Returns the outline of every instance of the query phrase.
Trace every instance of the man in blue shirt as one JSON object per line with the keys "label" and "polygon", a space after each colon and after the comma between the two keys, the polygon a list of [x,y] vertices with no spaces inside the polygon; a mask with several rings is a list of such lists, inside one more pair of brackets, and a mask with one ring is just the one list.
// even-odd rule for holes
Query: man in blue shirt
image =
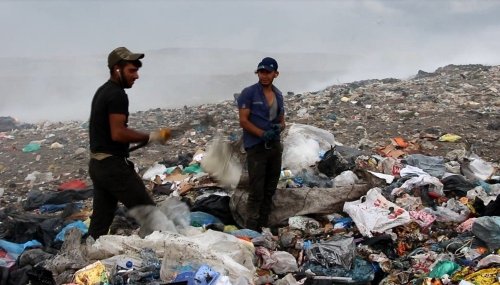
{"label": "man in blue shirt", "polygon": [[280,133],[285,128],[284,111],[284,105],[282,93],[273,84],[274,79],[279,75],[277,61],[267,56],[258,64],[256,72],[259,82],[244,89],[238,98],[239,118],[240,125],[243,129],[243,141],[247,156],[247,162],[249,178],[248,217],[246,217],[246,228],[257,230],[268,226],[268,219],[271,209],[273,196],[276,190],[281,170],[282,146],[280,140]]}

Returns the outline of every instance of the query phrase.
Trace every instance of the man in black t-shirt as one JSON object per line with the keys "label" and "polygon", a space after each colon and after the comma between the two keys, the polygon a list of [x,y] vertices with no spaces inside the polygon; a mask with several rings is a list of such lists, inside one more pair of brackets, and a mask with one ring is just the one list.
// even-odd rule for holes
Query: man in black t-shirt
{"label": "man in black t-shirt", "polygon": [[128,97],[124,90],[132,87],[135,81],[139,78],[138,71],[142,64],[141,60],[145,55],[141,53],[133,53],[123,46],[113,50],[108,57],[108,66],[110,70],[110,79],[96,91],[92,101],[89,125],[90,154],[89,173],[93,183],[94,190],[93,211],[89,228],[89,235],[96,239],[102,235],[107,234],[117,208],[118,201],[122,202],[128,209],[142,205],[156,205],[147,192],[142,180],[135,170],[132,162],[128,160],[130,143],[157,143],[164,144],[170,136],[170,129],[163,129],[149,133],[141,132],[128,127],[129,105]]}

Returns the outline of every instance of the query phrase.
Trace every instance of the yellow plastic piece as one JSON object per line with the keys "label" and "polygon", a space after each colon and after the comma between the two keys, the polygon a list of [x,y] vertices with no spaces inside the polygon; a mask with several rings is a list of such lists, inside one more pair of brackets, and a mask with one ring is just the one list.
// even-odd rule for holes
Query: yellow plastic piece
{"label": "yellow plastic piece", "polygon": [[439,141],[444,142],[456,142],[460,140],[461,138],[461,136],[453,134],[444,134],[446,135],[442,135],[439,139]]}
{"label": "yellow plastic piece", "polygon": [[74,283],[81,285],[89,285],[100,284],[100,282],[108,282],[107,273],[104,265],[99,261],[91,264],[75,272],[74,279]]}

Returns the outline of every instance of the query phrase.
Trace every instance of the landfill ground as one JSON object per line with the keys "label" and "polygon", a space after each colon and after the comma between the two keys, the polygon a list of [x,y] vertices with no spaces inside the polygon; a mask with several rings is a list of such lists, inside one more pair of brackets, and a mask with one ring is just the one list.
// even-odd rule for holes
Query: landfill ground
{"label": "landfill ground", "polygon": [[[370,151],[378,147],[390,144],[390,138],[401,137],[408,141],[420,142],[420,153],[435,156],[445,156],[450,150],[471,148],[483,159],[492,163],[500,164],[500,66],[466,65],[461,66],[449,65],[428,73],[421,71],[412,79],[375,79],[330,86],[323,90],[300,94],[287,93],[284,89],[286,108],[286,122],[291,123],[300,123],[318,127],[333,133],[336,140],[344,145]],[[24,179],[34,171],[45,173],[51,171],[56,183],[77,178],[89,180],[87,173],[88,155],[88,136],[85,122],[74,121],[70,122],[48,122],[37,124],[31,128],[4,132],[0,140],[0,187],[5,189],[0,201],[2,207],[22,198],[32,186]],[[130,126],[142,130],[154,130],[159,127],[177,126],[189,123],[194,127],[183,136],[170,141],[164,146],[149,146],[132,153],[131,157],[142,172],[155,162],[163,160],[175,162],[179,155],[194,154],[198,148],[204,148],[218,131],[233,139],[241,134],[237,116],[237,110],[232,99],[223,102],[175,109],[154,109],[131,114],[129,120]],[[31,141],[43,141],[43,147],[36,153],[25,153],[21,150]],[[457,142],[440,142],[436,139],[447,133],[459,135],[463,138]],[[59,143],[64,147],[50,149],[51,143]],[[38,186],[50,188],[50,183]],[[3,136],[13,136],[11,140]],[[349,98],[345,103],[342,98]]]}
{"label": "landfill ground", "polygon": [[[295,123],[317,127],[332,133],[336,141],[342,145],[361,150],[366,154],[387,155],[397,159],[409,154],[420,154],[452,160],[457,154],[466,151],[473,152],[495,169],[494,176],[499,176],[500,165],[500,66],[468,65],[448,65],[431,72],[417,71],[414,77],[407,79],[371,79],[330,86],[322,90],[299,94],[282,89],[285,99],[286,121],[289,125]],[[66,181],[81,181],[91,188],[91,181],[88,175],[88,138],[87,121],[44,122],[35,124],[14,122],[4,117],[0,121],[0,212],[10,208],[22,211],[30,190],[53,191]],[[141,176],[157,162],[173,167],[191,161],[194,154],[205,149],[208,143],[218,135],[229,141],[237,141],[241,134],[237,109],[232,94],[228,94],[228,100],[222,102],[174,109],[160,108],[137,112],[130,115],[129,126],[138,130],[151,131],[161,127],[182,127],[185,133],[172,139],[165,145],[149,145],[130,154]],[[399,283],[393,280],[383,284],[409,284],[414,275],[405,274],[405,279]],[[445,235],[447,228],[442,231],[427,234],[434,237]],[[91,198],[84,201],[87,210],[91,210]],[[41,148],[32,151],[28,149],[30,143]],[[154,182],[145,181],[149,189],[153,188]],[[389,271],[398,269],[398,265],[394,263]],[[264,270],[257,270],[258,275],[266,275]],[[495,284],[486,282],[472,284]],[[38,209],[29,213],[38,214]],[[285,284],[296,284],[289,280]],[[456,284],[443,282],[434,284]],[[280,88],[279,79],[275,84]],[[408,147],[403,150],[401,143]],[[406,234],[398,231],[398,236]]]}

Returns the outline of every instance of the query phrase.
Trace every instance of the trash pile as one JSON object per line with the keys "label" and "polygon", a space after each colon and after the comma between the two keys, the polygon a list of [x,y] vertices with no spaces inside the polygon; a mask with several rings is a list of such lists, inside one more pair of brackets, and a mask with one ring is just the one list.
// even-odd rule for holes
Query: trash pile
{"label": "trash pile", "polygon": [[[320,92],[285,96],[288,126],[283,134],[284,149],[279,187],[275,194],[269,227],[257,232],[245,228],[247,212],[245,163],[234,101],[168,110],[157,109],[131,114],[130,126],[146,130],[162,125],[191,125],[184,135],[163,146],[151,146],[132,152],[132,158],[158,206],[130,211],[120,206],[109,234],[94,240],[86,235],[92,207],[92,186],[87,174],[88,142],[86,123],[78,122],[42,123],[33,128],[12,130],[0,134],[0,284],[366,284],[494,284],[500,282],[500,181],[498,124],[500,120],[498,95],[500,68],[472,65],[442,67],[433,73],[420,72],[410,80],[369,80],[330,87]],[[154,216],[154,222],[143,216]]]}

